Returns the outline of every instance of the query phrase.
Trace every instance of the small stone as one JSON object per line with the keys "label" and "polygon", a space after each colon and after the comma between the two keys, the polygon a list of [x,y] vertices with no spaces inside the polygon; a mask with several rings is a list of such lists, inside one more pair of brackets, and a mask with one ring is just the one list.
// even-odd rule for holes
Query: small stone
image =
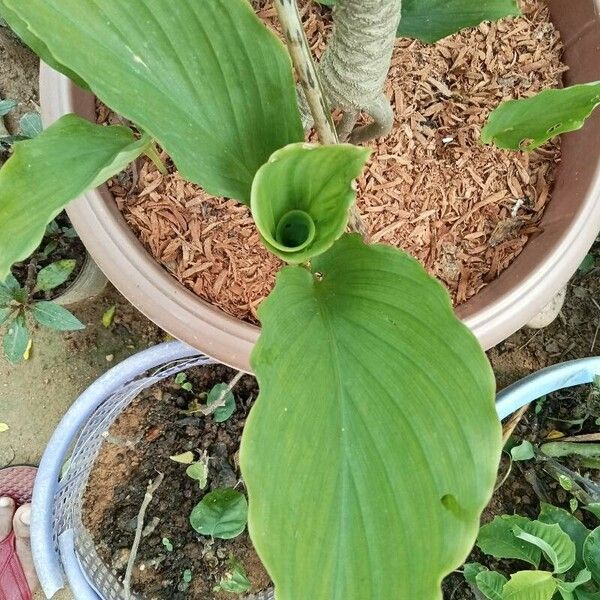
{"label": "small stone", "polygon": [[106,355],[106,358],[105,356],[106,361],[110,363],[111,362],[114,360],[114,355],[112,354],[108,354],[110,355]]}

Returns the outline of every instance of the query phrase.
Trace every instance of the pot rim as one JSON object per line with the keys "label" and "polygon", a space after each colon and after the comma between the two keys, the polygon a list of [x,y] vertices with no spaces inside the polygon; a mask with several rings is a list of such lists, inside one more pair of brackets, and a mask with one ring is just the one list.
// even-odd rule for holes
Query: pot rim
{"label": "pot rim", "polygon": [[[250,354],[260,332],[259,327],[240,320],[199,298],[170,275],[145,249],[129,228],[116,206],[107,186],[103,185],[86,193],[68,207],[67,212],[92,257],[109,279],[132,304],[171,335],[199,348],[213,358],[236,369],[250,372]],[[573,212],[569,206],[569,182],[578,178],[578,173],[569,173],[567,185],[561,188],[561,207],[566,214],[567,229],[561,225],[558,210],[541,222],[553,231],[529,240],[523,251],[503,273],[477,294],[456,309],[456,313],[473,332],[484,348],[489,349],[512,334],[539,313],[575,272],[600,231],[600,151],[589,160],[593,174],[584,196]],[[42,63],[40,75],[40,97],[44,121],[47,125],[66,113],[75,112],[95,121],[95,100],[92,95],[77,88],[69,79]],[[563,136],[571,152],[591,127],[589,120],[583,130]],[[599,27],[598,0],[585,0],[580,7],[596,12],[586,31]],[[600,109],[590,120],[600,125]]]}

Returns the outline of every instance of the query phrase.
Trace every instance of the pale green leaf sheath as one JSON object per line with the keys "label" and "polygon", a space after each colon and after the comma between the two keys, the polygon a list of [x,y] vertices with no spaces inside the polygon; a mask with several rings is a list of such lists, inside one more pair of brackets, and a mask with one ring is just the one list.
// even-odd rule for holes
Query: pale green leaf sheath
{"label": "pale green leaf sheath", "polygon": [[[417,262],[401,251],[381,245],[366,246],[357,235],[345,235],[327,252],[312,260],[312,272],[296,265],[283,268],[274,291],[259,309],[263,332],[251,360],[262,390],[247,422],[241,446],[241,464],[250,499],[249,527],[253,542],[274,581],[278,600],[405,600],[440,600],[440,579],[463,562],[476,536],[480,514],[491,495],[500,453],[500,427],[494,407],[493,374],[475,337],[455,318],[447,292]],[[423,544],[423,524],[427,522],[427,537]]]}
{"label": "pale green leaf sheath", "polygon": [[530,98],[505,102],[492,112],[481,134],[481,140],[485,143],[492,143],[501,148],[517,150],[533,150],[559,134],[580,129],[596,107],[600,105],[600,82],[576,85],[561,89],[545,90]]}
{"label": "pale green leaf sheath", "polygon": [[271,252],[289,263],[300,263],[327,250],[343,233],[348,221],[348,211],[356,197],[355,178],[359,176],[370,153],[368,150],[347,144],[320,146],[301,143],[290,145],[274,153],[266,164],[259,170],[253,183],[251,205],[252,213],[265,245]]}
{"label": "pale green leaf sheath", "polygon": [[509,16],[517,16],[521,14],[516,0],[403,0],[401,21],[398,31],[399,36],[416,38],[429,43],[435,42],[462,29],[478,25],[484,21],[494,21]]}
{"label": "pale green leaf sheath", "polygon": [[[247,0],[135,0],[2,0],[47,46],[54,57],[82,77],[101,100],[157,139],[174,160],[182,176],[201,185],[211,194],[230,197],[249,203],[251,184],[256,172],[277,149],[305,138],[298,111],[291,62],[283,45],[255,14]],[[74,53],[73,48],[85,49]]]}
{"label": "pale green leaf sheath", "polygon": [[121,170],[143,152],[149,141],[146,137],[136,141],[131,130],[121,126],[105,127],[93,124],[74,115],[66,115],[34,139],[16,143],[14,153],[0,171],[0,280],[4,279],[13,263],[24,259],[32,253],[42,240],[46,226],[69,202],[88,189],[98,185]]}

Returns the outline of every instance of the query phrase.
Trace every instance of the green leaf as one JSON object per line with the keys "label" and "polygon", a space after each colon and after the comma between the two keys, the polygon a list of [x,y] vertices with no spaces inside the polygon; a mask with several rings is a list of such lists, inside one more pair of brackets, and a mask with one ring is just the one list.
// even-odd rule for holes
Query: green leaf
{"label": "green leaf", "polygon": [[102,316],[102,325],[108,329],[113,323],[117,308],[116,305],[113,305],[106,310],[105,310]]}
{"label": "green leaf", "polygon": [[229,562],[229,569],[225,576],[220,581],[218,585],[214,589],[214,591],[221,591],[240,594],[249,591],[251,587],[251,584],[241,563],[232,557]]}
{"label": "green leaf", "polygon": [[584,275],[591,271],[595,268],[596,256],[592,253],[588,253],[583,260],[578,268],[578,272]]}
{"label": "green leaf", "polygon": [[539,521],[532,521],[524,524],[523,527],[515,526],[513,530],[516,537],[532,544],[540,548],[548,561],[552,563],[555,573],[564,573],[570,569],[575,564],[576,556],[576,550],[574,542],[571,540],[568,534],[564,532],[558,524],[546,524]]}
{"label": "green leaf", "polygon": [[0,279],[6,276],[11,265],[15,262],[27,258],[41,242],[47,225],[63,208],[70,201],[88,189],[98,185],[122,169],[144,151],[149,139],[135,140],[130,129],[120,126],[105,127],[93,124],[75,115],[66,115],[34,139],[15,144],[14,153],[0,171]]}
{"label": "green leaf", "polygon": [[484,143],[493,143],[500,148],[519,150],[533,150],[559,134],[580,129],[593,111],[600,103],[600,82],[570,86],[565,88],[545,90],[530,98],[505,102],[492,112],[481,134],[481,138]]}
{"label": "green leaf", "polygon": [[582,569],[577,575],[573,582],[567,582],[559,579],[557,580],[559,591],[564,591],[568,593],[572,593],[574,591],[580,586],[590,581],[591,579],[591,572],[586,569]]}
{"label": "green leaf", "polygon": [[21,286],[17,280],[12,274],[13,273],[8,272],[3,282],[0,282],[0,303],[5,304],[13,300],[18,298],[19,294],[22,290]]}
{"label": "green leaf", "polygon": [[32,315],[39,324],[52,329],[60,331],[72,331],[85,329],[85,325],[70,312],[65,308],[53,302],[47,301],[34,302],[31,309]]}
{"label": "green leaf", "polygon": [[525,461],[534,458],[535,454],[532,443],[524,439],[519,445],[512,447],[510,451],[513,460],[518,461]]}
{"label": "green leaf", "polygon": [[21,133],[24,136],[31,139],[37,137],[43,130],[42,120],[40,114],[35,112],[28,112],[23,115],[19,121]]}
{"label": "green leaf", "polygon": [[16,309],[12,307],[7,306],[4,306],[0,307],[0,326],[4,325],[15,311]]}
{"label": "green leaf", "polygon": [[479,563],[473,562],[475,563],[465,563],[464,566],[463,574],[467,582],[473,585],[476,585],[476,578],[479,573],[489,570],[484,566]]}
{"label": "green leaf", "polygon": [[3,338],[3,345],[4,353],[9,362],[15,364],[22,361],[28,346],[29,340],[29,335],[23,315],[18,315],[10,324],[8,329]]}
{"label": "green leaf", "polygon": [[186,470],[186,475],[192,479],[198,482],[199,488],[203,489],[206,487],[208,479],[208,467],[206,463],[202,461],[198,461],[188,466]]}
{"label": "green leaf", "polygon": [[[4,116],[11,112],[15,108],[16,108],[18,103],[13,100],[6,99],[0,101],[0,117]],[[1,0],[0,1],[0,7],[1,5]]]}
{"label": "green leaf", "polygon": [[478,588],[483,594],[487,598],[490,600],[503,600],[503,588],[508,580],[500,573],[492,571],[482,571],[476,577],[476,584]]}
{"label": "green leaf", "polygon": [[531,564],[535,567],[539,566],[541,558],[541,550],[537,547],[517,538],[513,532],[514,527],[523,527],[531,521],[525,517],[514,515],[504,515],[495,517],[493,521],[481,527],[477,541],[477,546],[485,553],[500,559],[513,559],[522,560]]}
{"label": "green leaf", "polygon": [[503,600],[551,600],[557,588],[557,584],[551,573],[540,571],[523,571],[514,574],[505,586],[504,591]]}
{"label": "green leaf", "polygon": [[600,591],[590,592],[579,588],[575,590],[575,596],[577,600],[600,600]]}
{"label": "green leaf", "polygon": [[224,539],[232,539],[241,534],[245,528],[247,520],[248,506],[245,496],[236,490],[229,488],[222,488],[209,493],[195,506],[190,516],[190,522],[194,530],[203,535]]}
{"label": "green leaf", "polygon": [[516,0],[480,0],[476,2],[472,0],[402,0],[402,17],[398,30],[398,36],[416,38],[429,43],[435,42],[462,29],[475,26],[484,21],[493,21],[509,16],[517,16],[521,14]]}
{"label": "green leaf", "polygon": [[[226,421],[232,416],[236,409],[236,404],[234,396],[231,390],[228,390],[228,385],[224,383],[214,385],[208,395],[207,404],[209,406],[219,401],[222,403],[213,413],[215,422],[220,423]],[[227,390],[222,398],[221,397],[224,390]]]}
{"label": "green leaf", "polygon": [[590,531],[581,521],[565,510],[546,503],[541,503],[541,511],[538,520],[547,524],[558,524],[565,533],[568,534],[575,545],[576,551],[576,566],[581,569],[584,565],[583,560],[583,545]]}
{"label": "green leaf", "polygon": [[584,543],[583,554],[584,561],[587,568],[591,573],[594,580],[598,583],[600,583],[600,527],[593,530],[589,535]]}
{"label": "green leaf", "polygon": [[61,285],[68,280],[76,265],[76,260],[72,259],[63,259],[55,262],[45,267],[38,273],[36,282],[35,291],[49,291]]}
{"label": "green leaf", "polygon": [[168,553],[173,552],[174,547],[170,539],[168,538],[162,538],[162,543],[165,548],[167,551]]}
{"label": "green leaf", "polygon": [[[481,512],[491,495],[501,450],[500,431],[493,403],[494,383],[488,362],[475,338],[455,316],[446,291],[409,255],[385,245],[365,245],[358,235],[343,235],[328,252],[312,260],[312,272],[296,265],[280,271],[275,289],[258,310],[263,330],[251,360],[262,391],[246,423],[239,457],[250,500],[249,529],[255,546],[275,584],[278,600],[297,600],[300,588],[303,598],[344,598],[348,600],[416,598],[438,598],[441,577],[464,562],[476,535]],[[414,543],[422,538],[427,523],[427,543]]]}
{"label": "green leaf", "polygon": [[177,455],[170,456],[169,459],[177,463],[189,465],[193,463],[195,458],[193,451],[188,451]]}
{"label": "green leaf", "polygon": [[187,584],[188,584],[192,581],[193,577],[193,573],[191,569],[187,569],[183,571],[182,576],[182,581]]}
{"label": "green leaf", "polygon": [[[256,172],[276,150],[290,143],[304,140],[290,58],[282,43],[259,19],[247,0],[178,0],[172,3],[161,0],[137,0],[133,11],[130,0],[114,0],[102,3],[101,10],[95,0],[2,0],[46,44],[53,56],[84,78],[98,97],[114,110],[153,136],[171,156],[183,177],[203,186],[208,193],[234,198],[249,203],[252,181]],[[73,52],[75,47],[86,51]]]}
{"label": "green leaf", "polygon": [[[397,33],[398,37],[409,37],[419,39],[425,42],[432,43],[466,28],[475,26],[484,21],[493,21],[509,16],[517,16],[521,14],[516,0],[481,0],[477,3],[472,0],[403,0],[401,20]],[[337,0],[317,0],[321,5],[334,6]]]}
{"label": "green leaf", "polygon": [[293,144],[274,153],[269,160],[258,172],[253,184],[251,205],[252,213],[267,249],[289,263],[300,263],[327,250],[343,233],[348,221],[348,211],[356,196],[355,178],[359,176],[371,151],[347,144],[324,146],[305,144]]}

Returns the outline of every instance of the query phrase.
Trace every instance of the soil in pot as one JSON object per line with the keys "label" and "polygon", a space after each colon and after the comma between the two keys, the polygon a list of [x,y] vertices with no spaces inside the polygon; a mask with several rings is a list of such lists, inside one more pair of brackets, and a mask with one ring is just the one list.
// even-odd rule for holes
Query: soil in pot
{"label": "soil in pot", "polygon": [[[507,514],[516,514],[535,519],[539,516],[541,502],[545,502],[571,512],[591,530],[599,526],[600,521],[588,511],[582,509],[583,503],[600,502],[600,462],[592,467],[574,458],[562,458],[545,461],[538,458],[512,463],[505,452],[500,468],[496,492],[482,516],[482,524],[490,522],[497,516]],[[597,443],[600,438],[600,387],[587,385],[561,390],[544,397],[532,404],[514,431],[509,444],[517,444],[524,440],[530,441],[536,448],[549,441],[559,441],[563,438],[581,440],[580,436],[592,434]],[[523,570],[532,570],[532,566],[517,560],[497,560],[475,548],[466,562],[478,562],[509,577],[513,573]],[[476,596],[459,572],[448,577],[444,583],[444,600],[477,600],[482,596]],[[556,462],[585,477],[596,486],[595,498],[591,499],[580,493],[575,482],[571,491],[566,490],[572,486],[565,480],[559,483]],[[543,562],[540,569],[552,571],[552,567]]]}
{"label": "soil in pot", "polygon": [[[490,111],[503,100],[531,95],[542,89],[559,85],[564,71],[561,37],[551,22],[545,0],[521,0],[524,17],[483,24],[429,46],[406,38],[397,42],[386,90],[395,108],[395,126],[390,136],[373,142],[374,155],[359,183],[358,205],[374,241],[384,242],[407,250],[445,283],[458,306],[493,280],[518,256],[529,238],[539,232],[539,222],[550,198],[556,163],[561,159],[558,141],[531,153],[506,152],[479,143],[479,133]],[[235,202],[209,196],[199,188],[182,180],[174,170],[163,177],[149,161],[143,159],[133,171],[111,181],[110,187],[127,222],[154,258],[195,294],[240,319],[256,322],[256,308],[270,291],[281,263],[263,248],[248,208]],[[301,2],[306,31],[317,56],[322,52],[331,23],[330,10],[311,0]],[[257,1],[259,15],[274,28],[278,25],[270,0]],[[105,107],[99,107],[98,122],[108,122],[111,116]]]}
{"label": "soil in pot", "polygon": [[[122,414],[110,429],[91,474],[84,498],[84,522],[95,542],[100,556],[122,581],[136,530],[136,521],[149,481],[154,480],[159,472],[164,474],[164,480],[154,495],[146,513],[144,534],[136,558],[131,588],[145,599],[230,599],[233,594],[213,591],[230,568],[229,561],[232,556],[243,566],[254,592],[269,588],[270,580],[254,550],[246,531],[232,540],[213,539],[198,534],[191,527],[189,517],[195,505],[211,490],[234,487],[245,494],[237,460],[241,435],[248,412],[258,392],[255,379],[245,375],[235,387],[236,410],[226,422],[218,423],[210,416],[185,413],[192,403],[216,384],[230,381],[236,372],[220,365],[187,370],[187,382],[179,384],[172,378],[145,390]],[[193,451],[198,458],[205,451],[209,458],[208,483],[203,491],[197,482],[186,475],[186,465],[175,462],[169,457]]]}

